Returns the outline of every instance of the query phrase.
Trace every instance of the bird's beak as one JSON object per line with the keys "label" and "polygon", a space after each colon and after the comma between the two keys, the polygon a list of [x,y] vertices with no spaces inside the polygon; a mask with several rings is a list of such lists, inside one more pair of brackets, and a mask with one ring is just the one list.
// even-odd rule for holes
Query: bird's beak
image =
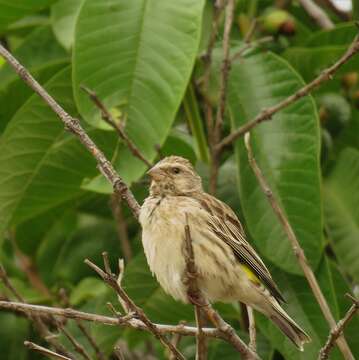
{"label": "bird's beak", "polygon": [[156,181],[161,180],[164,176],[165,175],[161,169],[156,167],[152,167],[151,169],[147,171],[147,173],[151,178],[151,179]]}

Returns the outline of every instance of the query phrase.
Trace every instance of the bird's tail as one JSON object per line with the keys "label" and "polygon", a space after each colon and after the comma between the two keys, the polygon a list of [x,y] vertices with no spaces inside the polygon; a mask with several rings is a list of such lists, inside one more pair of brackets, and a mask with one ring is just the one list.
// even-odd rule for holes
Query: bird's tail
{"label": "bird's tail", "polygon": [[304,351],[303,346],[306,343],[311,341],[311,338],[306,334],[304,330],[299,327],[289,316],[281,307],[275,299],[272,303],[272,310],[269,316],[271,319],[279,328],[297,347],[300,351]]}

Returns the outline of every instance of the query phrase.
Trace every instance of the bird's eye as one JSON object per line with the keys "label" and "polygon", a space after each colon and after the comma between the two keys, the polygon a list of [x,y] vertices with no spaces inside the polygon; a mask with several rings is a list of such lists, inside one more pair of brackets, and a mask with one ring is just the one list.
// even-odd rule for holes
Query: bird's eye
{"label": "bird's eye", "polygon": [[178,167],[174,167],[173,169],[173,173],[178,174],[180,173],[180,169]]}

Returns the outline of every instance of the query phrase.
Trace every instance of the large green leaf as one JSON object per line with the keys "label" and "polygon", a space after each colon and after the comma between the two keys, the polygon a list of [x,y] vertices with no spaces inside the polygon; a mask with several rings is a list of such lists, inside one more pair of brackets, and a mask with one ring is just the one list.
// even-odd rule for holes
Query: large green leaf
{"label": "large green leaf", "polygon": [[[103,1],[85,0],[79,15],[75,34],[73,82],[76,101],[80,112],[87,121],[96,126],[104,126],[98,110],[84,93],[79,88],[83,84],[94,90],[110,110],[116,108],[126,117],[126,132],[150,161],[156,156],[155,145],[163,143],[169,131],[186,88],[192,69],[199,42],[202,11],[204,1],[181,0],[176,2],[161,0],[109,0]],[[113,160],[125,181],[130,182],[142,175],[145,168],[144,164],[130,154],[123,146],[119,146],[116,156]]]}
{"label": "large green leaf", "polygon": [[359,181],[359,151],[352,148],[347,148],[342,151],[332,172],[326,180],[324,188],[325,222],[331,243],[343,269],[356,280],[357,284],[359,281]]}
{"label": "large green leaf", "polygon": [[[41,83],[46,83],[49,79],[69,62],[69,57],[57,42],[51,30],[50,26],[41,26],[29,34],[24,40],[23,44],[18,47],[14,52],[14,56],[29,69],[35,78]],[[0,131],[2,131],[14,114],[33,93],[33,90],[19,77],[8,64],[0,68],[0,103],[5,104],[0,107]]]}
{"label": "large green leaf", "polygon": [[75,26],[77,19],[83,0],[63,0],[55,3],[51,8],[51,17],[53,30],[59,42],[67,49],[71,48],[74,40]]}
{"label": "large green leaf", "polygon": [[[314,103],[311,97],[306,97],[294,103],[274,116],[272,120],[260,125],[250,133],[254,154],[280,205],[287,216],[311,264],[314,268],[318,265],[322,248],[322,223],[320,185],[319,150],[320,148],[318,119]],[[302,86],[303,82],[297,74],[284,60],[273,54],[259,54],[233,64],[229,86],[229,106],[234,129],[241,126],[266,107],[276,104]],[[239,190],[245,218],[251,235],[260,251],[276,265],[292,273],[302,273],[298,266],[289,241],[271,207],[265,195],[262,191],[248,163],[246,151],[242,139],[236,142],[239,170]]]}
{"label": "large green leaf", "polygon": [[[69,56],[65,51],[58,43],[54,37],[50,26],[41,26],[33,31],[25,38],[23,43],[13,52],[14,56],[27,68],[31,71],[47,64],[55,62],[68,60]],[[10,65],[6,64],[0,68],[0,75],[1,81],[0,86],[0,90],[4,89],[10,83],[19,78]]]}
{"label": "large green leaf", "polygon": [[[284,56],[301,74],[306,81],[309,81],[319,74],[320,71],[334,63],[347,50],[357,33],[357,29],[355,25],[351,23],[338,26],[332,30],[321,31],[312,35],[307,41],[305,45],[300,47],[292,47],[285,51]],[[359,61],[358,57],[355,57],[347,62],[339,71],[339,73],[344,73],[348,71],[357,71],[359,67]]]}
{"label": "large green leaf", "polygon": [[[70,134],[65,131],[63,125],[52,111],[37,95],[33,95],[18,111],[8,125],[0,141],[0,233],[11,223],[15,224],[30,218],[79,196],[81,192],[80,186],[85,176],[94,176],[96,169],[95,161],[79,142]],[[66,110],[73,114],[77,113],[72,99],[70,69],[62,71],[49,81],[46,88]],[[111,139],[108,132],[100,132],[96,130],[90,132],[103,149],[111,148]]]}
{"label": "large green leaf", "polygon": [[17,1],[9,0],[0,0],[0,33],[10,24],[18,20],[27,15],[29,15],[45,8],[56,0],[15,0]]}

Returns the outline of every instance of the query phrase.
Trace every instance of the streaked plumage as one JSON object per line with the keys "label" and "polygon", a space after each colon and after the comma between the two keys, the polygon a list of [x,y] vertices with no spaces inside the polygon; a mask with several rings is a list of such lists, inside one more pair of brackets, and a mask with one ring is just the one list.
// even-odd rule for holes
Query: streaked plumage
{"label": "streaked plumage", "polygon": [[147,260],[150,268],[165,291],[178,300],[188,302],[186,285],[184,285],[185,267],[184,254],[184,230],[187,215],[192,237],[195,261],[199,275],[198,284],[205,297],[212,302],[218,301],[227,302],[240,301],[263,313],[274,321],[285,334],[301,349],[304,342],[311,340],[285,312],[278,303],[284,300],[265,265],[253,248],[247,241],[241,224],[234,212],[224,203],[203,191],[200,177],[196,173],[188,160],[174,155],[162,160],[149,171],[152,181],[149,196],[141,207],[140,220],[143,229],[142,240]]}

